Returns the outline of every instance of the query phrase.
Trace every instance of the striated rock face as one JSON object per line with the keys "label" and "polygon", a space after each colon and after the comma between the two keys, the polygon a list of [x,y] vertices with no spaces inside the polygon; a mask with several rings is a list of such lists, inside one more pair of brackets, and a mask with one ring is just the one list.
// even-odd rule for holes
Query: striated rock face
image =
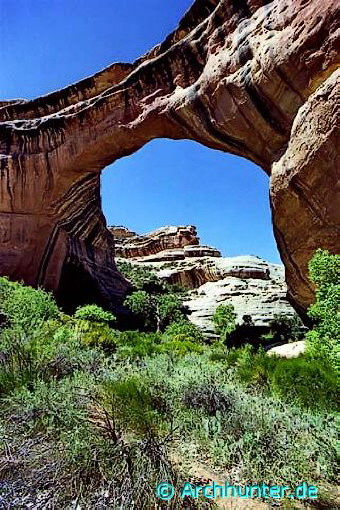
{"label": "striated rock face", "polygon": [[[294,311],[287,299],[287,289],[284,277],[284,266],[277,264],[271,264],[256,256],[221,257],[220,252],[214,248],[200,245],[186,245],[187,236],[178,235],[181,231],[194,233],[197,244],[199,240],[196,227],[173,227],[163,227],[149,234],[142,236],[127,237],[123,234],[123,247],[127,246],[124,257],[124,249],[120,249],[120,260],[127,260],[134,266],[146,266],[154,271],[162,279],[171,284],[176,284],[190,290],[186,304],[190,311],[189,319],[203,330],[206,336],[214,336],[212,317],[218,305],[224,303],[232,303],[235,309],[238,323],[242,324],[244,315],[251,315],[254,326],[267,327],[276,314],[292,315]],[[131,253],[136,253],[138,248],[142,244],[144,253],[131,258]],[[176,240],[176,247],[163,250],[163,246],[169,246],[171,240]],[[155,244],[155,239],[163,239],[162,243]],[[131,232],[124,227],[119,227],[124,232]],[[109,229],[114,233],[116,226]],[[119,238],[119,230],[115,238]],[[151,253],[146,249],[149,245]],[[169,237],[168,242],[163,240]],[[147,240],[154,241],[148,244]]]}
{"label": "striated rock face", "polygon": [[312,289],[307,279],[307,261],[318,246],[339,252],[339,189],[338,132],[336,126],[336,87],[339,79],[336,31],[338,1],[331,0],[196,0],[175,31],[162,43],[132,64],[114,64],[94,75],[64,89],[31,101],[0,101],[0,273],[55,291],[61,302],[73,304],[95,299],[112,304],[123,296],[128,285],[115,268],[112,236],[107,229],[101,209],[99,178],[101,170],[110,163],[137,150],[150,140],[158,137],[193,139],[209,147],[249,158],[270,175],[270,192],[275,236],[286,269],[289,297],[302,311],[312,300]]}
{"label": "striated rock face", "polygon": [[139,235],[135,232],[130,230],[126,227],[124,226],[109,226],[108,229],[113,236],[115,241],[116,241],[115,245],[116,249],[119,241],[123,242],[128,239],[131,238],[138,236]]}
{"label": "striated rock face", "polygon": [[199,239],[197,236],[196,227],[190,226],[173,226],[163,227],[145,235],[138,235],[132,232],[127,229],[128,235],[121,235],[121,231],[117,231],[117,227],[108,227],[114,237],[115,243],[115,253],[117,257],[132,258],[150,256],[155,255],[166,250],[170,251],[176,249],[185,247],[189,245],[199,245]]}
{"label": "striated rock face", "polygon": [[218,305],[230,303],[234,306],[237,316],[237,323],[242,324],[244,315],[250,315],[255,326],[267,327],[276,314],[292,315],[294,311],[286,298],[287,290],[284,277],[284,269],[282,265],[269,263],[256,256],[220,257],[201,256],[195,257],[166,259],[161,256],[166,252],[160,252],[158,260],[151,260],[149,256],[129,259],[130,263],[136,266],[146,265],[154,270],[159,277],[172,284],[178,284],[185,288],[190,290],[186,303],[191,313],[188,318],[203,330],[206,336],[213,336],[214,332],[212,317]]}
{"label": "striated rock face", "polygon": [[[190,320],[204,331],[207,336],[213,335],[214,331],[212,317],[218,305],[223,304],[233,304],[237,317],[237,323],[242,324],[244,315],[250,315],[255,326],[269,326],[275,315],[293,315],[294,311],[286,298],[287,290],[284,278],[284,270],[283,266],[269,263],[255,256],[240,256],[236,257],[216,259],[217,266],[215,279],[208,279],[195,290],[190,292],[188,299],[185,303],[191,312]],[[212,267],[215,261],[209,261]]]}

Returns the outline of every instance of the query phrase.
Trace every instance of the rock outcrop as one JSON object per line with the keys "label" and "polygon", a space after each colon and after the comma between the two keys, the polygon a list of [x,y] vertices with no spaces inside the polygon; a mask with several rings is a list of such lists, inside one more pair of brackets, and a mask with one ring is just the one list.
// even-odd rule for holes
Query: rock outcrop
{"label": "rock outcrop", "polygon": [[306,348],[306,343],[303,339],[295,342],[289,343],[271,348],[267,350],[268,355],[273,355],[286,358],[295,358],[299,356],[305,352]]}
{"label": "rock outcrop", "polygon": [[307,278],[307,262],[316,248],[321,247],[339,252],[339,188],[338,133],[336,125],[338,69],[337,25],[339,3],[335,0],[196,0],[175,31],[156,47],[132,64],[114,64],[94,75],[64,89],[30,101],[4,101],[0,103],[0,273],[54,291],[62,303],[76,304],[96,299],[111,305],[125,294],[127,284],[116,269],[112,239],[101,210],[100,189],[100,173],[103,168],[121,157],[129,155],[154,138],[193,139],[209,147],[249,158],[270,175],[270,191],[274,231],[285,267],[290,299],[302,310],[311,302],[313,291]]}
{"label": "rock outcrop", "polygon": [[[218,305],[229,303],[233,305],[237,314],[237,323],[242,324],[244,315],[250,315],[254,326],[263,327],[268,327],[275,315],[293,315],[294,311],[286,298],[287,290],[284,277],[284,267],[279,264],[271,264],[256,256],[221,257],[220,252],[214,248],[203,246],[199,244],[196,227],[173,227],[164,227],[143,236],[136,236],[123,239],[124,243],[128,243],[128,250],[121,250],[120,260],[127,260],[134,266],[146,266],[151,269],[162,279],[171,284],[177,284],[189,290],[188,296],[185,304],[190,312],[189,319],[202,329],[206,336],[214,336],[212,317]],[[186,245],[187,236],[176,235],[176,232],[189,231],[194,234],[197,245]],[[176,241],[176,245],[171,249],[161,249]],[[138,252],[142,241],[143,253],[139,252],[139,256],[130,257]],[[162,239],[162,243],[155,244],[155,239]],[[115,232],[116,227],[112,227],[110,231]],[[187,255],[186,251],[196,250]],[[151,253],[146,249],[149,245]],[[127,228],[123,231],[131,232]],[[169,239],[165,241],[168,235]]]}
{"label": "rock outcrop", "polygon": [[130,258],[143,257],[147,256],[151,257],[161,252],[168,251],[170,256],[172,250],[180,249],[199,244],[199,239],[197,236],[196,227],[190,225],[188,226],[173,226],[163,227],[145,235],[138,235],[127,229],[124,231],[120,230],[125,227],[108,227],[114,238],[115,244],[115,255],[118,257]]}
{"label": "rock outcrop", "polygon": [[[284,278],[284,270],[283,266],[269,263],[255,256],[241,256],[235,257],[215,259],[202,262],[210,265],[210,273],[203,273],[207,280],[197,288],[191,291],[185,303],[191,312],[189,316],[190,320],[204,331],[207,336],[211,336],[214,332],[212,317],[218,305],[223,304],[232,304],[237,315],[237,324],[242,325],[244,315],[251,316],[254,326],[269,326],[275,315],[293,316],[294,311],[287,299],[287,289]],[[221,276],[209,279],[216,262],[216,274]],[[165,273],[159,272],[160,277]]]}

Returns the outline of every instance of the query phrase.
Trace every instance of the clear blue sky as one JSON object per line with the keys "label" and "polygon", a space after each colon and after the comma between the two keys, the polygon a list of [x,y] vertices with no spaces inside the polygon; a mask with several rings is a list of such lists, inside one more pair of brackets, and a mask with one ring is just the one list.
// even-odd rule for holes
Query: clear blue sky
{"label": "clear blue sky", "polygon": [[[103,171],[102,184],[103,208],[109,224],[123,224],[141,233],[146,232],[163,225],[178,224],[197,224],[202,242],[216,246],[226,255],[254,254],[278,263],[279,257],[272,232],[268,196],[268,178],[259,168],[244,159],[209,149],[189,141],[162,140],[153,141],[132,156],[120,160]],[[0,99],[31,98],[62,87],[87,76],[116,61],[131,62],[159,42],[173,29],[193,0],[0,0]]]}

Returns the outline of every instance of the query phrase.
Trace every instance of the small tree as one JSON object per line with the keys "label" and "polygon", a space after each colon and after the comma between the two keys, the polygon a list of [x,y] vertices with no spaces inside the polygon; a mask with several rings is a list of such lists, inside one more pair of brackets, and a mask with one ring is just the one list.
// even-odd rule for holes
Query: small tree
{"label": "small tree", "polygon": [[116,345],[116,332],[110,328],[109,323],[115,320],[114,315],[104,310],[100,307],[96,305],[86,305],[77,308],[74,317],[76,320],[75,325],[76,337],[84,344],[91,347],[96,346],[110,351],[114,349]]}
{"label": "small tree", "polygon": [[152,329],[154,322],[154,305],[153,301],[152,296],[145,291],[140,290],[134,292],[125,299],[124,303],[133,313],[139,317],[147,329]]}
{"label": "small tree", "polygon": [[178,297],[174,294],[164,294],[162,295],[154,296],[155,309],[156,323],[156,327],[157,331],[163,331],[165,327],[172,323],[172,322],[177,321],[184,317],[182,303]]}
{"label": "small tree", "polygon": [[309,353],[315,357],[326,357],[334,367],[339,367],[340,337],[340,255],[332,255],[327,250],[317,250],[309,263],[309,275],[311,280],[316,286],[315,304],[311,305],[308,311],[308,315],[315,321],[315,325],[312,331],[307,334],[308,347]]}
{"label": "small tree", "polygon": [[135,314],[141,318],[146,328],[150,330],[163,331],[166,326],[172,322],[184,317],[184,311],[181,300],[174,294],[150,294],[145,291],[136,291],[126,298],[125,303],[130,309]]}
{"label": "small tree", "polygon": [[215,326],[215,331],[220,337],[223,342],[227,341],[229,336],[236,328],[236,318],[237,316],[235,312],[234,308],[232,304],[222,305],[222,304],[217,307],[212,319]]}
{"label": "small tree", "polygon": [[163,292],[166,287],[166,283],[158,277],[152,267],[148,266],[142,266],[134,265],[127,261],[120,261],[116,264],[119,270],[131,283],[133,287],[136,291],[145,291],[151,293]]}

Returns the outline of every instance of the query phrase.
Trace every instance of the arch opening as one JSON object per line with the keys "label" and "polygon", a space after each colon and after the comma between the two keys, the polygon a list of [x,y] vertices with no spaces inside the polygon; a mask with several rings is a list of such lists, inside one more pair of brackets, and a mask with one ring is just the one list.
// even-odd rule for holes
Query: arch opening
{"label": "arch opening", "polygon": [[108,225],[122,225],[139,234],[150,232],[167,225],[196,225],[202,244],[214,245],[224,256],[255,255],[274,263],[281,263],[273,233],[268,191],[269,187],[268,177],[262,169],[250,161],[241,157],[208,148],[196,142],[185,140],[156,139],[150,142],[134,154],[119,160],[103,170],[101,178],[101,191],[102,207]]}

